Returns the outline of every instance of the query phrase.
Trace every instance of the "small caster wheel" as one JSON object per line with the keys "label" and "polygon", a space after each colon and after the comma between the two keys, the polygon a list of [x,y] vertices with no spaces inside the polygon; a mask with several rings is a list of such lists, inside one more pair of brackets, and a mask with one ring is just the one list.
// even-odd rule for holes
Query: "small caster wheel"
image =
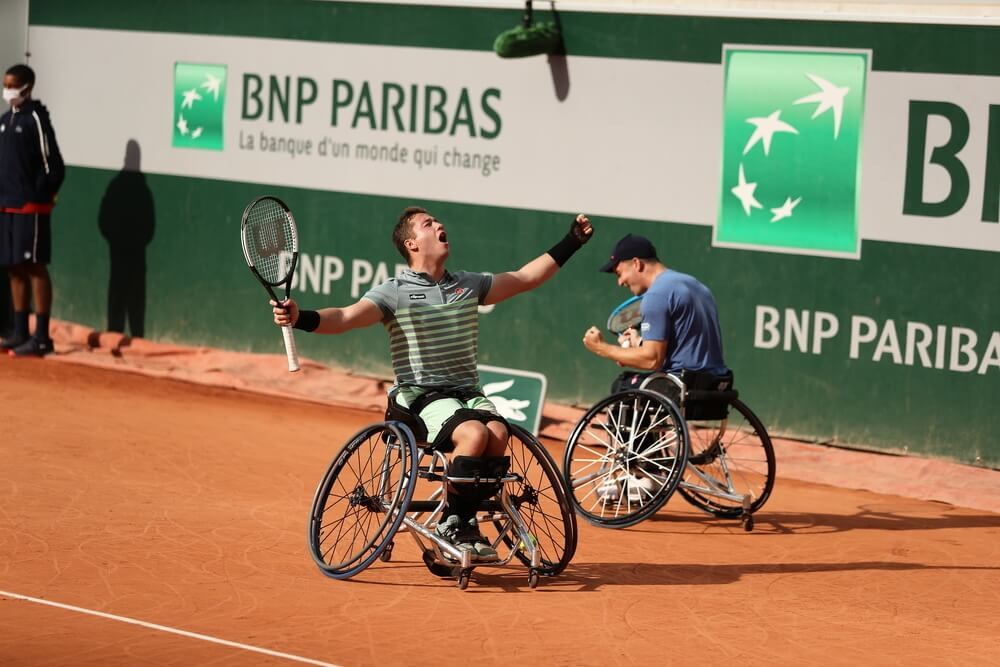
{"label": "small caster wheel", "polygon": [[743,516],[741,520],[742,526],[745,532],[749,532],[753,531],[754,527],[754,520],[752,514],[748,514]]}
{"label": "small caster wheel", "polygon": [[540,575],[538,571],[534,569],[529,571],[528,580],[528,585],[531,590],[537,588],[540,579]]}
{"label": "small caster wheel", "polygon": [[471,577],[472,569],[468,568],[460,571],[457,581],[457,585],[460,590],[465,590],[468,586]]}
{"label": "small caster wheel", "polygon": [[389,542],[387,546],[379,556],[379,559],[383,562],[391,562],[392,554],[394,546],[394,542]]}

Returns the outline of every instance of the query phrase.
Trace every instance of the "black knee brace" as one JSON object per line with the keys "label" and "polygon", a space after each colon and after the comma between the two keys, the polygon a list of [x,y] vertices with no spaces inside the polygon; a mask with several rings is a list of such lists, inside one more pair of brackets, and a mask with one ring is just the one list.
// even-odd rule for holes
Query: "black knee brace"
{"label": "black knee brace", "polygon": [[497,481],[505,476],[510,466],[510,457],[481,457],[455,456],[448,467],[448,478],[454,490],[448,492],[448,506],[450,511],[464,518],[473,516],[481,502],[496,495],[502,487],[502,482]]}

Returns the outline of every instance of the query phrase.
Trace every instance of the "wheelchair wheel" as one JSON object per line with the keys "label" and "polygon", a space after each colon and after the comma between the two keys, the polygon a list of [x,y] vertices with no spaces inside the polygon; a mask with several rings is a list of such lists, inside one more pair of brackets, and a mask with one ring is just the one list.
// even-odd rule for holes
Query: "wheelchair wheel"
{"label": "wheelchair wheel", "polygon": [[599,526],[621,528],[633,525],[652,515],[665,504],[679,484],[684,470],[687,452],[685,425],[673,403],[659,394],[644,390],[630,390],[607,397],[592,407],[575,427],[567,443],[564,459],[563,473],[574,509],[588,521]]}
{"label": "wheelchair wheel", "polygon": [[346,579],[362,571],[390,546],[414,492],[417,462],[415,439],[407,427],[396,422],[383,422],[366,427],[356,434],[335,457],[318,487],[313,503],[308,532],[310,554],[324,574],[337,579]]}
{"label": "wheelchair wheel", "polygon": [[[547,451],[530,433],[511,423],[511,435],[508,445],[508,454],[511,459],[510,471],[520,476],[520,481],[507,483],[507,492],[541,552],[541,563],[536,572],[549,577],[563,571],[574,555],[577,544],[577,532],[576,519],[569,501],[557,465]],[[521,538],[516,532],[504,534],[504,541],[522,563],[530,567],[530,553],[521,547]],[[504,530],[500,520],[494,520],[494,526],[499,531]]]}
{"label": "wheelchair wheel", "polygon": [[[679,487],[680,494],[693,505],[717,517],[736,518],[751,514],[764,505],[772,490],[775,478],[775,456],[770,438],[760,420],[745,404],[737,400],[732,403],[727,421],[692,421],[688,423],[689,445],[688,468]],[[748,495],[749,502],[745,507],[744,500]]]}

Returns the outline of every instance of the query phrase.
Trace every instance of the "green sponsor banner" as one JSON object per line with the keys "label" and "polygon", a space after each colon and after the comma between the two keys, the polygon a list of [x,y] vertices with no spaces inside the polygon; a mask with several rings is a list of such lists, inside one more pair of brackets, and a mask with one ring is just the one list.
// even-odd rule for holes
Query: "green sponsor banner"
{"label": "green sponsor banner", "polygon": [[760,248],[808,254],[857,256],[859,249],[858,222],[858,191],[867,53],[730,49],[725,52],[725,83],[721,201],[715,239],[717,245]]}
{"label": "green sponsor banner", "polygon": [[[595,271],[606,259],[608,245],[629,231],[649,237],[672,268],[696,275],[712,289],[719,304],[727,364],[734,369],[739,394],[775,435],[789,435],[827,442],[946,456],[1000,467],[1000,413],[992,406],[1000,386],[1000,340],[994,304],[1000,303],[1000,281],[982,279],[997,276],[996,253],[867,241],[862,262],[711,247],[711,227],[605,217],[594,221],[598,237],[583,248],[547,284],[481,313],[480,362],[526,369],[548,377],[547,399],[586,407],[606,395],[619,367],[584,350],[580,339],[588,326],[601,325],[626,294],[612,277]],[[261,193],[261,185],[149,174],[144,178],[156,210],[155,232],[149,245],[133,247],[134,260],[122,267],[98,225],[98,211],[118,198],[126,210],[134,212],[139,192],[118,193],[112,184],[120,172],[70,167],[54,216],[58,229],[53,239],[54,316],[102,329],[107,326],[113,272],[135,267],[129,293],[141,293],[146,336],[153,340],[274,354],[276,364],[284,366],[281,338],[273,324],[267,295],[247,271],[238,242],[239,217],[247,201]],[[413,200],[268,186],[295,210],[303,250],[293,296],[307,309],[353,303],[371,286],[393,275],[401,260],[388,237],[396,213]],[[452,269],[496,272],[517,268],[564,233],[569,212],[522,210],[420,200],[448,225]],[[390,378],[388,338],[379,326],[335,336],[296,335],[300,355],[352,372]],[[954,298],[973,286],[976,298]],[[351,224],[356,220],[384,221],[380,224]]]}
{"label": "green sponsor banner", "polygon": [[224,129],[223,124],[225,105],[227,69],[225,65],[197,64],[177,62],[175,66],[173,83],[174,119],[172,145],[178,147],[221,151],[224,146]]}
{"label": "green sponsor banner", "polygon": [[493,403],[502,416],[510,422],[518,425],[537,436],[547,389],[547,378],[541,373],[515,369],[480,365],[478,368],[483,392]]}
{"label": "green sponsor banner", "polygon": [[[275,354],[283,354],[263,289],[249,276],[236,241],[240,213],[251,198],[269,192],[289,202],[299,223],[303,247],[292,292],[304,307],[345,306],[398,271],[401,260],[389,240],[391,224],[405,205],[424,205],[447,224],[452,245],[450,269],[499,272],[519,268],[562,236],[577,206],[593,216],[598,236],[541,288],[481,311],[480,362],[533,371],[550,380],[551,400],[585,406],[605,396],[618,367],[583,350],[581,335],[627,295],[597,270],[615,239],[630,231],[651,238],[669,267],[698,276],[719,300],[726,356],[741,396],[775,434],[1000,465],[1000,415],[990,402],[1000,389],[1000,282],[997,278],[1000,111],[991,76],[1000,74],[999,27],[560,11],[569,60],[539,58],[508,62],[490,53],[494,37],[520,20],[517,8],[373,3],[248,0],[234,16],[231,3],[214,0],[109,0],[98,7],[72,0],[32,0],[30,28],[39,71],[49,71],[44,98],[65,119],[57,125],[70,167],[59,198],[54,243],[55,316],[104,329],[123,298],[149,339]],[[387,336],[376,326],[336,336],[298,336],[302,355],[356,373],[390,377]],[[86,102],[85,73],[110,61],[115,79],[135,82],[120,124],[102,125]],[[508,408],[527,414],[519,375],[483,379]],[[171,135],[166,134],[165,107],[149,110],[134,101],[160,98],[172,85]],[[135,237],[136,211],[155,210],[152,239]],[[125,143],[141,145],[143,162],[118,171]],[[283,40],[281,54],[268,56],[271,40]],[[108,224],[108,212],[118,210],[121,225]]]}

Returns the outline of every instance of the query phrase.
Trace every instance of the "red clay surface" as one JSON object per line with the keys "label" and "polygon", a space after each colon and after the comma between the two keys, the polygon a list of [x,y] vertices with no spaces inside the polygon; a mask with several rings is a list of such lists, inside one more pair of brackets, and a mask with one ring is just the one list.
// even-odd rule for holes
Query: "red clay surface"
{"label": "red clay surface", "polygon": [[[577,555],[565,573],[529,591],[522,567],[476,572],[466,592],[426,572],[409,537],[399,542],[392,563],[377,563],[350,582],[322,577],[307,553],[305,529],[314,488],[336,450],[358,428],[379,418],[375,413],[67,363],[0,358],[0,402],[5,409],[0,450],[0,659],[3,665],[212,664],[295,664],[291,660],[20,599],[38,598],[338,665],[509,664],[601,665],[720,664],[1000,664],[1000,514],[781,478],[768,505],[757,515],[755,532],[699,514],[676,497],[654,518],[622,532],[582,525]],[[561,442],[546,438],[550,452],[560,453]]]}

